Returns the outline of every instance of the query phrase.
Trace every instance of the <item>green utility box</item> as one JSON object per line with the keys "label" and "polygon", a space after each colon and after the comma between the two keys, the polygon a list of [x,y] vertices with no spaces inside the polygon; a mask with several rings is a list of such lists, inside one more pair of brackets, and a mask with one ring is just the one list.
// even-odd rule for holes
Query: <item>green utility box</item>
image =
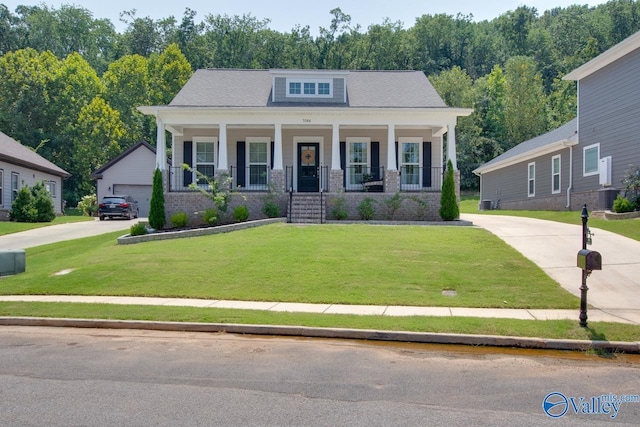
{"label": "green utility box", "polygon": [[25,272],[26,263],[26,259],[25,250],[21,249],[10,249],[6,250],[0,250],[0,276],[4,276],[13,275]]}

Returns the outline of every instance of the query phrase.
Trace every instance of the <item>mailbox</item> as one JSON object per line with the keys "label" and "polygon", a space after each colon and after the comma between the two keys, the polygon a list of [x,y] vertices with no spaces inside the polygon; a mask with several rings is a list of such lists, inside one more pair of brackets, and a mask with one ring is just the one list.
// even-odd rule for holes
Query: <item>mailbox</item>
{"label": "mailbox", "polygon": [[578,252],[577,259],[577,266],[582,269],[590,271],[602,269],[602,261],[601,254],[596,251],[585,249],[583,249]]}

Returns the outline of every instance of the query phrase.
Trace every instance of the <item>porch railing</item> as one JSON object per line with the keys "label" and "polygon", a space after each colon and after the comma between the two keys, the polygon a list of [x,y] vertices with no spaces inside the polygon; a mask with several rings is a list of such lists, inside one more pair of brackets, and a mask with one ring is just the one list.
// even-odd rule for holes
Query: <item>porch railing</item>
{"label": "porch railing", "polygon": [[345,191],[356,191],[379,192],[384,192],[384,167],[372,168],[368,166],[350,166],[345,168],[344,174],[345,178]]}
{"label": "porch railing", "polygon": [[405,165],[400,167],[400,191],[428,191],[438,192],[442,190],[443,168],[439,167],[431,168],[426,168],[409,165]]}
{"label": "porch railing", "polygon": [[241,191],[268,191],[271,180],[271,169],[266,165],[251,165],[244,168],[239,168],[235,166],[230,167],[231,184],[234,189]]}
{"label": "porch railing", "polygon": [[[170,192],[178,192],[197,191],[197,189],[192,188],[192,183],[197,183],[198,186],[203,189],[209,189],[209,184],[205,178],[198,178],[198,174],[191,170],[186,170],[181,167],[170,167],[168,176],[169,184],[168,188]],[[214,170],[213,166],[207,166],[208,169],[204,169],[200,172],[208,175],[213,176]]]}

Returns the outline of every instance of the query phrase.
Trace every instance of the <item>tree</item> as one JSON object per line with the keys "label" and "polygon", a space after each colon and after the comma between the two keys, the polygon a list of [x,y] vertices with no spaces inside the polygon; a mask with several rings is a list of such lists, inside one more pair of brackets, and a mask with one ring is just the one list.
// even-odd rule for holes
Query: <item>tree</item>
{"label": "tree", "polygon": [[447,167],[441,193],[440,208],[439,212],[442,219],[446,221],[450,221],[459,218],[459,210],[455,186],[455,181],[453,167],[451,160],[447,161]]}
{"label": "tree", "polygon": [[185,56],[181,52],[177,44],[173,43],[166,48],[160,55],[152,55],[149,61],[149,85],[151,94],[150,99],[154,105],[159,105],[168,104],[184,85],[192,75],[191,67]]}
{"label": "tree", "polygon": [[163,182],[162,173],[158,168],[154,172],[152,194],[150,202],[149,221],[150,226],[155,229],[160,229],[164,228],[166,215],[165,212]]}

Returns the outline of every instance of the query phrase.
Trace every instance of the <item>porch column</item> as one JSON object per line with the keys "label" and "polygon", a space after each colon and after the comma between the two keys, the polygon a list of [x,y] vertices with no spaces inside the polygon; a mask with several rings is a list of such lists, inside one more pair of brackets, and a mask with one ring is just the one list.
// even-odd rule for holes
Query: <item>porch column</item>
{"label": "porch column", "polygon": [[228,166],[227,143],[227,134],[226,123],[220,123],[219,128],[219,150],[218,169],[221,171],[228,171]]}
{"label": "porch column", "polygon": [[157,128],[156,156],[156,168],[162,171],[166,170],[166,146],[165,127],[161,120],[157,116],[156,120]]}
{"label": "porch column", "polygon": [[341,170],[340,159],[340,154],[339,125],[334,123],[332,126],[332,145],[331,170]]}
{"label": "porch column", "polygon": [[274,155],[273,164],[273,170],[283,170],[283,159],[282,136],[282,125],[278,122],[275,126],[274,144],[274,148],[273,157]]}
{"label": "porch column", "polygon": [[453,167],[454,171],[458,170],[457,165],[456,145],[455,130],[455,124],[451,125],[448,125],[447,140],[447,160],[451,160]]}
{"label": "porch column", "polygon": [[387,162],[387,170],[392,171],[398,170],[397,169],[396,155],[395,148],[395,125],[390,124],[388,127]]}

